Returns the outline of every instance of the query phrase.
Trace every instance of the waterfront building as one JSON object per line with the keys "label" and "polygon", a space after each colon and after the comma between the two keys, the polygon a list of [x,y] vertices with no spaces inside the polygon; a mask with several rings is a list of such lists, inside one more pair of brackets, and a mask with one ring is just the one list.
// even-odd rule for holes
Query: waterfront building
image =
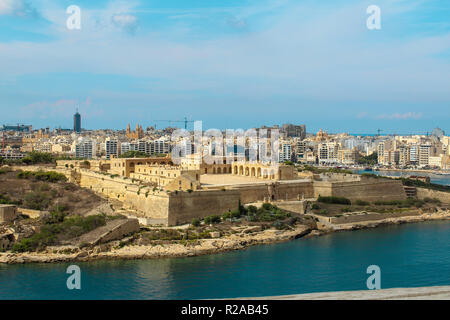
{"label": "waterfront building", "polygon": [[429,159],[431,155],[431,148],[432,148],[431,144],[421,144],[419,148],[419,166],[428,166],[429,164]]}
{"label": "waterfront building", "polygon": [[411,145],[410,148],[410,156],[409,154],[410,160],[410,164],[414,165],[418,165],[419,163],[419,146],[417,145]]}
{"label": "waterfront building", "polygon": [[338,161],[338,154],[339,146],[337,143],[333,142],[329,142],[327,143],[320,143],[318,146],[318,153],[319,163],[334,163]]}
{"label": "waterfront building", "polygon": [[406,145],[403,145],[399,147],[399,165],[402,166],[406,166],[410,164],[410,157],[411,153],[410,151],[411,147]]}
{"label": "waterfront building", "polygon": [[444,156],[442,155],[438,156],[430,156],[428,159],[428,164],[430,167],[434,167],[441,168],[443,164],[443,160]]}
{"label": "waterfront building", "polygon": [[342,164],[356,164],[359,158],[359,153],[356,147],[352,149],[339,149],[338,152],[338,162]]}

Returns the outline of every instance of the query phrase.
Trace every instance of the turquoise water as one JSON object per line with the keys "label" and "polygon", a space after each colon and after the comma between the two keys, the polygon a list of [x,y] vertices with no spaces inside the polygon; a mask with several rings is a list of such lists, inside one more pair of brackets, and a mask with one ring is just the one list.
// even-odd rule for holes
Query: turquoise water
{"label": "turquoise water", "polygon": [[284,243],[251,247],[246,250],[199,257],[153,260],[109,261],[77,263],[81,269],[81,290],[67,290],[66,285],[68,263],[54,264],[0,265],[0,299],[195,299],[262,296],[329,291],[356,290],[366,289],[367,267],[374,264],[381,268],[381,288],[450,285],[450,221],[442,221],[382,227],[375,229],[336,233],[309,239],[301,239]]}
{"label": "turquoise water", "polygon": [[429,176],[430,178],[430,182],[432,183],[444,185],[450,185],[450,175],[439,175],[431,173],[426,172],[406,171],[382,171],[384,170],[376,171],[369,171],[359,170],[355,172],[359,174],[366,173],[370,173],[384,176],[399,177],[406,177],[414,175],[423,176]]}

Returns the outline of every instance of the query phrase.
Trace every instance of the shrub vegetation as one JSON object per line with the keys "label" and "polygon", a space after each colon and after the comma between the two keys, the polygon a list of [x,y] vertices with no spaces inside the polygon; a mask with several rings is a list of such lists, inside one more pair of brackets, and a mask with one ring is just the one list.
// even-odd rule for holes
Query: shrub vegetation
{"label": "shrub vegetation", "polygon": [[22,171],[18,173],[17,174],[17,178],[22,179],[30,179],[32,178],[36,180],[43,181],[53,182],[66,181],[67,179],[65,175],[54,171],[39,171],[35,172],[31,171]]}
{"label": "shrub vegetation", "polygon": [[351,203],[350,199],[343,197],[330,196],[326,196],[324,197],[319,195],[317,202],[318,200],[318,202],[334,204],[338,204],[351,205]]}
{"label": "shrub vegetation", "polygon": [[103,215],[95,215],[84,217],[77,215],[68,216],[64,213],[63,208],[56,208],[45,221],[45,224],[41,227],[41,231],[28,238],[23,239],[20,241],[15,243],[12,249],[13,252],[26,252],[40,250],[44,249],[47,245],[56,245],[60,239],[68,239],[76,237],[95,229],[106,224],[106,217]]}

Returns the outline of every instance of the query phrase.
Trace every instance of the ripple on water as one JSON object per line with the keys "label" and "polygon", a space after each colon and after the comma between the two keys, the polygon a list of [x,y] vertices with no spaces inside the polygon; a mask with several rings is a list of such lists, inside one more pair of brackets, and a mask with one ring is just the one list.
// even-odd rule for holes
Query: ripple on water
{"label": "ripple on water", "polygon": [[82,291],[69,291],[66,287],[66,273],[67,263],[57,264],[0,265],[0,299],[190,299],[265,296],[300,293],[366,289],[367,267],[373,264],[380,265],[382,288],[442,285],[450,285],[450,221],[442,221],[380,227],[375,229],[336,233],[309,239],[300,239],[284,243],[251,247],[245,250],[198,257],[153,260],[101,261],[78,263],[82,271]]}

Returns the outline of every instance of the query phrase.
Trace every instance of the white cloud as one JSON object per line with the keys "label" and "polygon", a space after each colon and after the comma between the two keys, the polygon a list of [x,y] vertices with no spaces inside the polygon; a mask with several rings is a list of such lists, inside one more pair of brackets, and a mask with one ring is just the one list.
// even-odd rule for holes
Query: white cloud
{"label": "white cloud", "polygon": [[94,107],[90,97],[88,97],[84,100],[70,99],[62,99],[51,101],[46,100],[33,102],[18,109],[21,119],[69,119],[78,107],[84,116],[91,117],[102,115],[104,111],[98,107]]}
{"label": "white cloud", "polygon": [[[329,102],[389,102],[440,103],[450,101],[450,93],[448,89],[449,61],[438,54],[450,49],[450,33],[445,33],[435,36],[419,35],[390,39],[388,25],[379,31],[369,32],[365,26],[366,15],[364,6],[360,4],[333,10],[296,5],[270,18],[262,29],[248,28],[253,31],[195,41],[191,38],[175,37],[170,32],[158,30],[143,31],[134,37],[118,37],[117,27],[130,32],[137,27],[136,6],[121,3],[109,6],[106,10],[95,12],[83,10],[83,26],[80,33],[68,32],[63,20],[57,34],[58,41],[45,43],[0,43],[0,71],[7,76],[27,73],[74,72],[111,73],[130,76],[157,78],[163,80],[155,85],[161,93],[186,90],[201,91],[224,96],[230,95],[252,97],[276,96],[291,97]],[[383,22],[389,15],[393,24],[396,16],[386,8],[383,12]],[[247,15],[237,12],[232,16],[243,17],[250,27],[252,21]],[[89,23],[94,17],[103,22],[101,29]]]}
{"label": "white cloud", "polygon": [[136,16],[129,14],[114,14],[111,19],[113,24],[117,27],[118,27],[128,32],[133,33],[134,33],[137,27],[138,20]]}
{"label": "white cloud", "polygon": [[238,18],[233,16],[234,17],[230,17],[227,19],[227,23],[232,27],[238,29],[246,28],[247,26],[246,20]]}
{"label": "white cloud", "polygon": [[422,113],[420,111],[419,113],[413,112],[409,112],[405,113],[383,114],[375,117],[375,119],[398,120],[419,119],[423,118],[422,117]]}
{"label": "white cloud", "polygon": [[25,0],[0,0],[0,15],[4,15],[25,16],[31,16],[36,15],[36,10]]}

